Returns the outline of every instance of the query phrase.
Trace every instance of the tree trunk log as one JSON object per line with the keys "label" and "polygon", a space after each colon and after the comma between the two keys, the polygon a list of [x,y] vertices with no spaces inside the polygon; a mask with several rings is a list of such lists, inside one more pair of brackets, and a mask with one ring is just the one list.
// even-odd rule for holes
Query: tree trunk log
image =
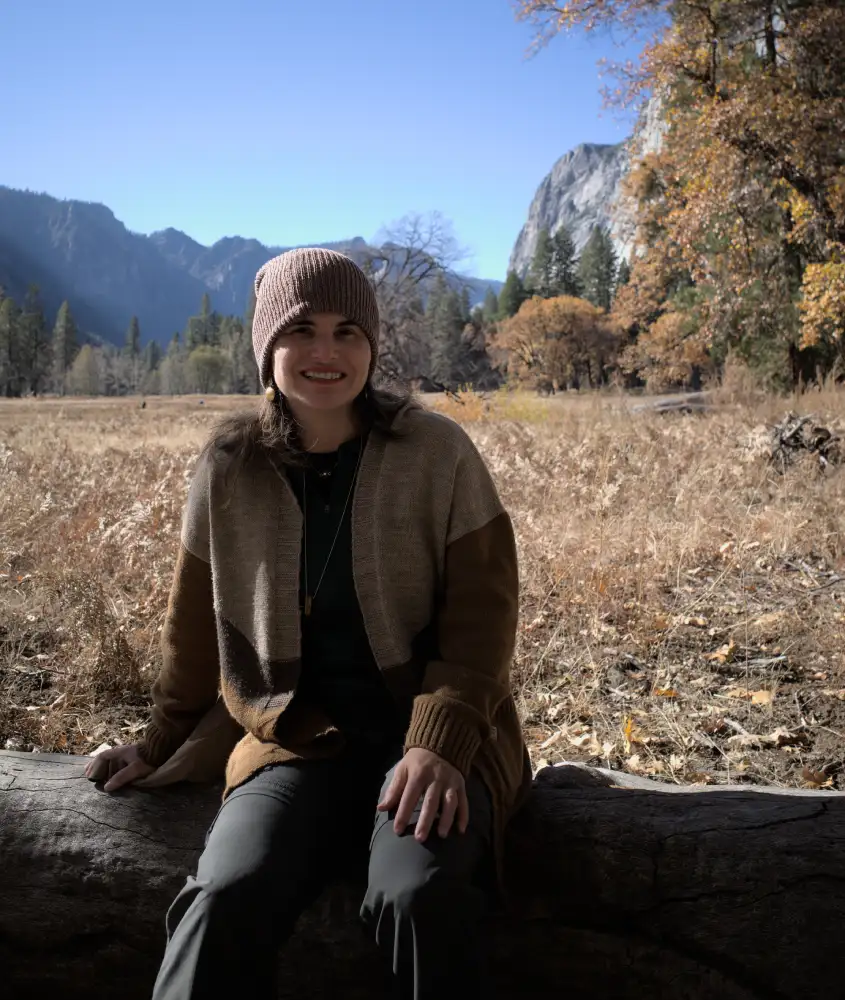
{"label": "tree trunk log", "polygon": [[[685,788],[568,764],[539,773],[530,805],[513,826],[508,855],[509,880],[515,889],[510,910],[491,919],[491,948],[499,998],[594,996],[609,1000],[831,1000],[845,996],[845,977],[838,949],[845,925],[845,795],[831,792],[736,788]],[[0,957],[3,986],[15,1000],[39,1000],[55,995],[67,1000],[148,1000],[164,948],[164,912],[197,862],[208,827],[220,803],[221,786],[178,785],[156,790],[127,789],[111,797],[83,776],[86,757],[0,752]],[[377,955],[357,922],[362,885],[334,886],[302,919],[296,935],[281,955],[281,997],[383,997],[385,979]]]}

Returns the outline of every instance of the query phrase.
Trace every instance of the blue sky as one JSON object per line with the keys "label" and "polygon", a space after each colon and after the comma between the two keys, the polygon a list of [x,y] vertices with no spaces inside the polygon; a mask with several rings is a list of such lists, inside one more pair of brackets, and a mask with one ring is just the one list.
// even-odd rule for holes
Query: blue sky
{"label": "blue sky", "polygon": [[504,278],[508,257],[537,186],[559,156],[582,141],[617,142],[626,136],[629,126],[601,108],[598,59],[631,57],[636,48],[617,48],[608,36],[560,38],[533,59],[525,59],[531,29],[515,20],[510,0],[202,0],[145,0],[144,4],[101,0],[0,0],[0,97],[0,184],[107,204],[131,230],[146,233],[172,225],[206,245],[231,234],[252,237],[277,246],[374,235],[382,225],[411,212],[439,211],[452,221],[457,239],[471,251],[464,271],[483,277]]}

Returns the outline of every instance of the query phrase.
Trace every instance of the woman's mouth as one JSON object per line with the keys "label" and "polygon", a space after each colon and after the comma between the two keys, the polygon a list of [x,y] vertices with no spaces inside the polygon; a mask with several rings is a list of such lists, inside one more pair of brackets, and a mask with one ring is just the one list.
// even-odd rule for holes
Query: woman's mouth
{"label": "woman's mouth", "polygon": [[337,371],[311,370],[306,370],[301,372],[304,377],[310,380],[327,382],[343,380],[346,376],[345,373]]}

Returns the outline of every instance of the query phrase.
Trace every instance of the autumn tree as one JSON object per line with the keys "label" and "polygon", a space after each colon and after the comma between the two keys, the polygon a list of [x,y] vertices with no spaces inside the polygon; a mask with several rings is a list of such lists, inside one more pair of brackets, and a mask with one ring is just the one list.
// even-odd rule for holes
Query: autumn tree
{"label": "autumn tree", "polygon": [[845,152],[841,140],[845,109],[845,8],[839,0],[733,0],[729,4],[688,0],[624,0],[620,2],[520,0],[520,15],[535,22],[540,44],[561,31],[623,26],[637,30],[658,27],[635,69],[621,71],[621,100],[636,103],[654,94],[664,129],[658,151],[644,149],[641,135],[632,145],[628,188],[637,205],[637,243],[630,283],[618,292],[619,312],[636,317],[638,337],[656,326],[647,352],[655,364],[686,367],[685,358],[705,353],[716,362],[731,352],[764,371],[773,383],[792,384],[816,365],[827,366],[841,354],[845,281]]}
{"label": "autumn tree", "polygon": [[198,347],[191,351],[187,360],[187,368],[190,387],[195,392],[205,394],[222,392],[229,370],[229,362],[225,353],[220,348],[205,344]]}
{"label": "autumn tree", "polygon": [[78,352],[67,375],[67,390],[75,395],[90,396],[98,395],[102,392],[101,381],[101,371],[97,352],[91,344],[85,344]]}
{"label": "autumn tree", "polygon": [[517,383],[537,388],[545,384],[561,389],[600,385],[606,381],[608,368],[614,361],[618,340],[614,327],[603,310],[582,299],[567,296],[548,299],[533,297],[524,303],[516,315],[500,324],[496,345],[507,354],[508,373]]}

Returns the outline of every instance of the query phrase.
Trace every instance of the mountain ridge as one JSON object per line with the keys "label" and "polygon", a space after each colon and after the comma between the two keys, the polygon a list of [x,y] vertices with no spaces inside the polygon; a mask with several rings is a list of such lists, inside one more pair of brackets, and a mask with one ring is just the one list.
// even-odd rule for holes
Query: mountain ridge
{"label": "mountain ridge", "polygon": [[[105,204],[55,198],[49,194],[0,186],[0,286],[20,304],[30,283],[38,283],[49,323],[63,300],[69,301],[79,328],[93,338],[121,345],[132,315],[139,317],[143,343],[155,340],[164,347],[176,331],[183,331],[189,317],[197,313],[203,295],[209,293],[213,309],[224,314],[243,315],[256,271],[270,258],[292,247],[267,246],[256,239],[226,235],[208,247],[172,226],[147,235],[130,231]],[[370,246],[362,236],[355,236],[345,240],[313,244],[346,252],[360,260]],[[470,289],[472,305],[482,301],[488,286],[498,292],[502,282],[461,276]]]}

